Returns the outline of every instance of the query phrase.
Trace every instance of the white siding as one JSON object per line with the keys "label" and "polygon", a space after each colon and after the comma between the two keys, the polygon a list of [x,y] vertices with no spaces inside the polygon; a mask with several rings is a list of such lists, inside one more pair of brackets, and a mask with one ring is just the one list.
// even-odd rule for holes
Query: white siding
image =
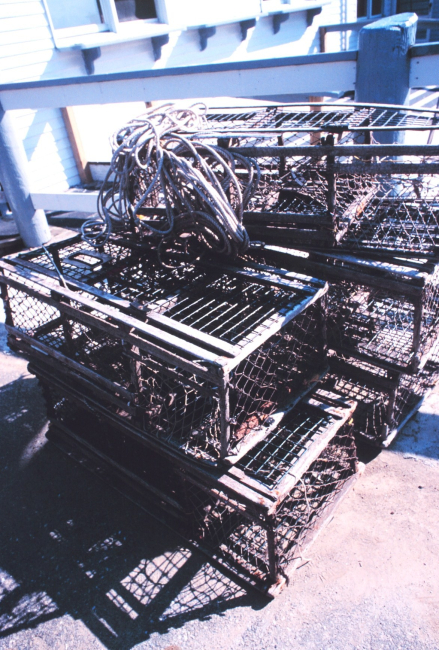
{"label": "white siding", "polygon": [[[0,81],[4,83],[20,81],[39,77],[43,75],[54,54],[53,42],[42,2],[38,0],[0,0]],[[21,135],[29,162],[29,172],[32,190],[36,191],[46,189],[54,191],[63,191],[80,182],[75,162],[65,126],[59,109],[39,109],[13,112],[18,133]]]}
{"label": "white siding", "polygon": [[29,170],[32,191],[48,190],[57,191],[63,191],[80,182],[79,177],[64,123],[59,109],[41,109],[37,111],[33,110],[13,111],[17,129],[22,138],[29,163]]}
{"label": "white siding", "polygon": [[[306,26],[307,11],[290,13],[287,21],[282,24],[278,33],[274,35],[271,17],[259,18],[255,28],[249,30],[247,40],[242,42],[239,22],[217,27],[217,33],[208,40],[207,48],[201,52],[198,31],[194,29],[170,33],[170,42],[162,48],[162,58],[155,63],[150,38],[101,47],[101,57],[94,62],[95,74],[101,74],[155,68],[205,64],[223,61],[257,59],[291,56],[319,52],[318,25],[323,24],[332,24],[355,19],[356,11],[356,0],[334,0],[329,4],[324,6],[320,15],[315,17],[311,26]],[[4,83],[34,79],[79,76],[86,73],[80,50],[58,50],[54,48],[42,0],[0,0],[0,82]],[[346,34],[328,34],[328,52],[346,48]]]}
{"label": "white siding", "polygon": [[[318,27],[322,24],[331,24],[355,19],[356,0],[333,0],[330,5],[325,5],[320,15],[315,16],[311,26],[307,25],[307,11],[292,12],[277,34],[273,34],[273,19],[269,17],[259,19],[255,28],[249,30],[247,39],[242,42],[239,22],[218,26],[216,34],[208,40],[207,48],[201,52],[198,31],[193,29],[171,33],[169,43],[162,48],[162,58],[154,62],[151,40],[147,39],[102,47],[100,57],[94,62],[96,74],[144,69],[198,65],[219,62],[262,59],[301,55],[320,51]],[[86,74],[80,50],[59,50],[55,48],[42,0],[0,0],[0,84],[45,78],[76,77]],[[31,180],[34,190],[66,188],[80,182],[60,110],[17,111],[17,125],[22,135],[30,166]],[[108,158],[107,139],[113,129],[112,116],[104,109],[90,114],[88,127],[84,130],[84,145],[88,146],[86,131],[102,135],[94,141],[100,140]],[[329,50],[345,49],[345,35],[331,33],[328,37]],[[295,94],[294,82],[286,79],[285,94]]]}

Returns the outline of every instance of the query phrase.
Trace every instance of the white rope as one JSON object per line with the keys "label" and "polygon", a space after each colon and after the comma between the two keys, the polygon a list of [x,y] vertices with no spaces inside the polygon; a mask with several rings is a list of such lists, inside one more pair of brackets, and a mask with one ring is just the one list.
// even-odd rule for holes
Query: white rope
{"label": "white rope", "polygon": [[[255,161],[195,138],[197,132],[206,131],[205,106],[201,104],[185,107],[166,104],[149,111],[144,115],[134,119],[113,135],[111,142],[113,153],[111,164],[98,198],[98,214],[83,224],[82,231],[83,239],[93,246],[102,246],[114,230],[127,230],[134,227],[171,245],[184,237],[193,236],[203,246],[231,256],[246,251],[250,242],[242,222],[244,210],[256,188],[260,177],[259,167]],[[166,217],[146,216],[145,208],[156,208],[164,205]]]}

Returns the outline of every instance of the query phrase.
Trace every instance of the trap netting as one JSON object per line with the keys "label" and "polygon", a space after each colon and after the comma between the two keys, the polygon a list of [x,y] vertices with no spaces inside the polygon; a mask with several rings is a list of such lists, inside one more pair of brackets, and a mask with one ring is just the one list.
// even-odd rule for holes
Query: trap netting
{"label": "trap netting", "polygon": [[337,244],[351,225],[356,222],[364,207],[377,192],[373,177],[363,174],[336,174],[329,169],[326,162],[304,157],[300,159],[290,156],[277,158],[257,158],[262,170],[260,183],[244,214],[244,224],[252,240],[296,246],[331,247]]}
{"label": "trap netting", "polygon": [[[254,282],[256,271],[241,274],[213,269],[202,269],[197,277],[156,266],[157,275],[147,273],[148,260],[140,272],[146,278],[141,291],[130,273],[128,287],[124,280],[125,266],[118,275],[113,267],[107,277],[93,278],[93,284],[109,291],[116,287],[115,293],[77,291],[73,292],[43,278],[39,283],[22,278],[18,266],[4,278],[9,294],[10,334],[27,355],[46,353],[59,368],[74,374],[73,380],[110,406],[119,417],[128,418],[141,430],[198,457],[214,460],[235,452],[236,446],[257,429],[263,433],[265,420],[274,412],[310,389],[324,369],[326,351],[321,303],[326,287],[317,281],[313,288],[298,282],[299,276],[282,284],[282,278]],[[127,312],[108,308],[102,303],[127,294],[136,300],[136,310]],[[146,305],[148,324],[143,323]]]}
{"label": "trap netting", "polygon": [[[91,408],[82,408],[75,399],[66,395],[56,380],[47,376],[41,382],[48,401],[51,423],[87,454],[93,453],[103,464],[101,472],[109,465],[130,484],[135,484],[144,494],[153,496],[153,505],[172,517],[166,521],[173,526],[178,517],[178,531],[215,559],[254,585],[266,589],[283,579],[318,527],[329,513],[328,509],[357,470],[356,450],[349,418],[354,406],[341,402],[340,394],[316,392],[315,398],[297,406],[290,412],[280,427],[271,433],[269,445],[260,445],[246,454],[240,465],[242,479],[230,475],[197,471],[195,466],[182,468],[151,450],[132,434],[128,435],[101,417]],[[339,405],[335,412],[321,408],[325,402]],[[33,369],[41,379],[39,367]],[[322,451],[322,438],[327,444]],[[253,489],[248,481],[251,476]]]}
{"label": "trap netting", "polygon": [[348,249],[367,252],[379,250],[410,255],[437,257],[439,250],[439,176],[430,174],[426,163],[420,174],[386,175],[383,167],[383,175],[375,180],[375,191],[339,242],[341,247]]}
{"label": "trap netting", "polygon": [[331,370],[323,382],[323,386],[357,402],[357,406],[353,418],[355,435],[360,437],[373,444],[387,446],[401,428],[417,411],[424,398],[436,384],[439,379],[438,368],[429,364],[414,375],[390,372],[354,358],[342,358],[331,357],[330,362]]}
{"label": "trap netting", "polygon": [[437,128],[437,111],[412,108],[405,106],[383,106],[354,103],[345,104],[324,102],[324,103],[256,106],[242,108],[234,107],[210,108],[206,115],[209,130],[219,134],[228,133],[238,136],[249,130],[255,133],[326,132],[333,133],[383,131],[418,129],[423,130]]}
{"label": "trap netting", "polygon": [[236,496],[228,495],[225,491],[209,489],[193,482],[189,476],[185,477],[185,497],[188,516],[193,525],[192,538],[197,545],[230,569],[254,583],[267,587],[286,574],[288,567],[301,553],[302,545],[308,541],[308,536],[324,517],[326,508],[335,500],[347,481],[356,471],[356,450],[350,427],[346,427],[337,435],[292,488],[287,496],[269,513],[240,502]]}
{"label": "trap netting", "polygon": [[438,286],[439,278],[439,271],[436,267],[433,272],[426,277],[424,286],[420,285],[417,295],[410,294],[408,288],[405,294],[403,283],[397,291],[374,285],[374,277],[364,275],[365,284],[343,281],[331,285],[328,300],[328,345],[340,353],[358,357],[375,364],[411,373],[416,371],[421,361],[429,352],[438,332],[439,306]]}

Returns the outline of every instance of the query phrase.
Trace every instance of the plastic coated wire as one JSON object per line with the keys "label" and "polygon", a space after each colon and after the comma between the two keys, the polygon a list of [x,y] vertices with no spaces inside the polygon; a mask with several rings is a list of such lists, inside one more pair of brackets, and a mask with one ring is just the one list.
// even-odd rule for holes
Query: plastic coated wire
{"label": "plastic coated wire", "polygon": [[[103,246],[114,229],[126,230],[133,226],[146,233],[158,237],[161,245],[187,241],[189,235],[203,246],[228,255],[243,253],[249,247],[250,241],[242,222],[244,210],[257,187],[261,175],[256,161],[205,142],[197,142],[194,136],[205,128],[205,105],[199,104],[187,108],[166,103],[149,111],[144,115],[132,120],[111,137],[113,153],[111,164],[98,198],[98,214],[82,225],[82,236],[85,241],[95,247]],[[141,208],[158,206],[165,205],[166,217],[157,219],[146,216]],[[108,187],[112,174],[114,178]]]}

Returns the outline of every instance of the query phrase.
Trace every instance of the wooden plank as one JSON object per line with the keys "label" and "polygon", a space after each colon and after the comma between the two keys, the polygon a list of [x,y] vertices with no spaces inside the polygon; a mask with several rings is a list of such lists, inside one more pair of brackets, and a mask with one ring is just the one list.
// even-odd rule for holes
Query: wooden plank
{"label": "wooden plank", "polygon": [[301,225],[308,226],[328,226],[328,223],[332,228],[332,223],[326,214],[305,214],[289,212],[287,211],[283,212],[269,211],[264,210],[260,211],[256,211],[244,212],[243,216],[244,226],[251,225],[266,224],[272,222],[278,224],[294,224],[295,228]]}
{"label": "wooden plank", "polygon": [[[353,263],[347,266],[329,264],[327,260],[331,257],[329,254],[312,251],[307,258],[288,253],[288,249],[278,250],[275,251],[282,260],[282,263],[287,263],[291,260],[290,265],[299,271],[307,271],[326,279],[335,282],[342,281],[353,282],[357,284],[372,287],[381,288],[397,294],[402,294],[413,300],[422,292],[422,288],[417,281],[412,278],[404,277],[399,280],[392,279],[389,272],[384,270],[380,269],[374,274],[360,264],[356,269]],[[380,271],[380,276],[376,274]]]}
{"label": "wooden plank", "polygon": [[394,380],[372,372],[364,368],[356,366],[340,358],[339,358],[333,356],[329,358],[331,372],[360,380],[369,385],[380,390],[387,391],[394,389],[399,380]]}
{"label": "wooden plank", "polygon": [[71,190],[64,192],[55,191],[49,192],[45,191],[31,192],[31,197],[33,205],[35,209],[40,209],[58,211],[62,211],[97,212],[97,207],[98,191],[88,191],[84,190],[75,192]]}
{"label": "wooden plank", "polygon": [[82,144],[81,137],[76,120],[73,107],[62,107],[61,111],[74,157],[79,175],[82,183],[86,184],[92,182],[92,176],[89,167],[84,148]]}
{"label": "wooden plank", "polygon": [[356,161],[355,163],[335,163],[333,166],[334,173],[343,174],[387,175],[396,174],[439,174],[439,162],[422,162],[416,163],[392,161],[385,161],[377,163]]}
{"label": "wooden plank", "polygon": [[[288,146],[230,147],[230,152],[235,152],[241,155],[259,158],[262,157],[277,157],[281,156],[290,157],[308,157],[317,159],[330,155],[341,158],[354,156],[358,158],[367,157],[413,156],[434,157],[439,156],[439,145],[435,144],[427,145],[385,144],[358,144],[354,145],[320,145]],[[428,126],[424,128],[428,131]]]}
{"label": "wooden plank", "polygon": [[[250,97],[285,93],[285,78],[294,77],[294,92],[300,94],[323,94],[333,88],[353,89],[355,85],[356,61],[354,52],[318,54],[268,60],[229,62],[207,65],[147,70],[99,75],[52,79],[35,82],[12,83],[8,86],[0,85],[3,109],[54,107],[95,104],[118,103],[122,96],[125,102],[150,100],[172,100],[211,96]],[[17,29],[21,20],[15,18]],[[15,25],[7,25],[8,29]]]}

